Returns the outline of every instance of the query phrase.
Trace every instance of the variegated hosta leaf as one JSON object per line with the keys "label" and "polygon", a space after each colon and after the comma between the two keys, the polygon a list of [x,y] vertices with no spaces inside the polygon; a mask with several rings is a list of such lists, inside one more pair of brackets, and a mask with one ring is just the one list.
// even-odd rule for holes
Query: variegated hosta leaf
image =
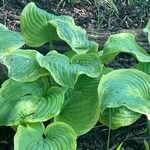
{"label": "variegated hosta leaf", "polygon": [[141,47],[137,44],[135,40],[135,36],[133,34],[129,33],[118,33],[120,34],[111,35],[107,41],[104,46],[103,52],[100,55],[102,62],[107,63],[112,60],[121,52],[129,53],[135,57],[140,62],[150,62],[150,55]]}
{"label": "variegated hosta leaf", "polygon": [[40,46],[49,41],[53,37],[55,40],[56,34],[55,28],[48,28],[48,21],[54,18],[55,16],[50,14],[45,11],[40,9],[32,2],[25,7],[21,14],[21,32],[25,41],[26,44],[32,47],[36,47]]}
{"label": "variegated hosta leaf", "polygon": [[87,132],[92,129],[97,122],[99,117],[100,110],[99,109],[99,104],[97,92],[97,89],[100,78],[90,78],[84,75],[81,76],[80,76],[75,86],[75,89],[68,89],[68,90],[65,94],[65,100],[64,105],[62,109],[60,114],[55,118],[55,121],[60,121],[64,122],[68,124],[74,129],[78,136],[86,133]]}
{"label": "variegated hosta leaf", "polygon": [[63,20],[59,20],[56,19],[49,21],[49,24],[54,27],[56,28],[57,34],[61,40],[63,40],[70,46],[72,50],[78,53],[85,53],[89,51],[92,52],[97,52],[98,48],[98,44],[97,43],[93,41],[89,41],[87,37],[86,36],[86,31],[80,27],[75,25],[75,24],[68,22],[67,22]]}
{"label": "variegated hosta leaf", "polygon": [[22,37],[19,33],[8,30],[4,25],[0,24],[0,52],[1,56],[3,54],[8,54],[14,51],[24,45],[24,42]]}
{"label": "variegated hosta leaf", "polygon": [[72,49],[78,53],[85,53],[89,50],[93,52],[94,50],[94,52],[98,50],[98,44],[92,41],[92,42],[87,39],[86,35],[86,31],[79,27],[75,25],[74,21],[71,17],[67,16],[59,16],[53,15],[43,10],[38,8],[34,3],[29,3],[24,9],[21,15],[21,31],[25,41],[27,45],[34,47],[36,47],[40,46],[49,41],[58,40],[64,40]]}
{"label": "variegated hosta leaf", "polygon": [[148,33],[148,41],[150,45],[150,18],[146,26],[143,30],[143,31]]}
{"label": "variegated hosta leaf", "polygon": [[17,132],[14,139],[14,150],[76,150],[76,141],[77,137],[73,129],[68,125],[64,123],[60,122],[56,123],[53,123],[47,126],[46,130],[44,126],[42,123],[27,124],[26,128],[25,126],[23,126],[19,125]]}
{"label": "variegated hosta leaf", "polygon": [[100,102],[100,107],[101,115],[100,120],[105,124],[109,126],[114,129],[119,127],[122,126],[131,124],[137,120],[140,116],[141,114],[145,114],[150,120],[150,76],[147,74],[141,71],[134,69],[121,69],[119,70],[111,71],[111,72],[105,75],[101,78],[100,83],[98,89],[99,98]]}
{"label": "variegated hosta leaf", "polygon": [[119,106],[121,107],[111,108],[106,108],[104,112],[101,114],[100,115],[99,121],[103,124],[108,126],[112,129],[116,129],[122,126],[126,126],[131,124],[138,120],[141,116],[142,115],[131,110],[124,106]]}
{"label": "variegated hosta leaf", "polygon": [[40,78],[40,79],[33,82],[26,83],[22,83],[11,80],[10,79],[5,82],[0,90],[0,106],[1,110],[0,113],[0,125],[16,125],[22,122],[39,122],[48,120],[53,117],[58,115],[59,114],[64,101],[64,93],[60,88],[56,87],[50,87],[50,85],[47,79],[48,78]]}
{"label": "variegated hosta leaf", "polygon": [[19,82],[29,82],[34,81],[41,77],[49,74],[49,72],[45,69],[41,67],[38,63],[36,59],[36,54],[37,52],[33,50],[16,50],[16,51],[8,55],[4,55],[0,56],[0,62],[5,65],[8,69],[8,76],[9,78]]}
{"label": "variegated hosta leaf", "polygon": [[37,59],[41,67],[45,67],[51,74],[55,81],[62,86],[73,87],[77,80],[80,74],[85,74],[90,77],[94,78],[99,76],[101,73],[103,65],[101,63],[97,55],[95,54],[77,54],[71,58],[71,60],[66,56],[58,53],[55,51],[50,51],[46,56],[40,55],[42,54],[37,53]]}
{"label": "variegated hosta leaf", "polygon": [[135,68],[144,72],[148,74],[149,76],[150,74],[150,62],[146,63],[140,63],[136,65],[135,64]]}

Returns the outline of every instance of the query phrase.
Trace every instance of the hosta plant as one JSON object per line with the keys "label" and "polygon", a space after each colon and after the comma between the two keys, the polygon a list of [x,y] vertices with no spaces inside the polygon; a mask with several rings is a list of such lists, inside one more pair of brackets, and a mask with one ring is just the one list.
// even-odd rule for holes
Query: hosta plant
{"label": "hosta plant", "polygon": [[[49,13],[39,8],[33,3],[29,3],[24,9],[21,14],[21,34],[7,29],[4,25],[0,24],[0,63],[6,67],[8,72],[7,76],[8,78],[2,85],[0,91],[0,126],[11,126],[17,130],[14,139],[14,150],[36,149],[45,150],[75,150],[77,137],[86,133],[91,130],[98,121],[114,129],[134,123],[143,114],[147,116],[148,120],[150,119],[150,60],[150,55],[141,47],[136,43],[134,35],[130,33],[122,33],[110,36],[108,40],[105,44],[103,50],[99,50],[98,43],[88,40],[85,30],[80,27],[75,25],[74,20],[68,16],[57,16]],[[132,68],[115,70],[106,67],[108,63],[116,57],[120,52],[129,53],[139,62]],[[55,41],[60,42],[65,42],[69,47],[69,51],[63,53],[56,49]],[[48,54],[40,53],[36,48],[49,43]],[[21,48],[25,44],[29,48]]]}

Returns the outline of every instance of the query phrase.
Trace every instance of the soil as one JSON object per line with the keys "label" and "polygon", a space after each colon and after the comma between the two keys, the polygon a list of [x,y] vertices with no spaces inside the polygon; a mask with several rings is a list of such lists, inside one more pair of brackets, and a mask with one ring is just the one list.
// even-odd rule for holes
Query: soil
{"label": "soil", "polygon": [[91,4],[86,3],[82,2],[83,3],[73,5],[66,3],[65,4],[66,0],[58,7],[59,0],[9,0],[0,0],[0,22],[7,25],[9,28],[14,29],[14,30],[19,29],[19,25],[20,13],[26,4],[31,1],[34,1],[39,7],[44,9],[51,13],[53,13],[59,15],[64,14],[72,16],[75,20],[76,24],[81,26],[89,30],[102,30],[117,31],[121,29],[142,29],[146,24],[150,16],[150,0],[139,0],[129,4],[129,0],[119,0],[116,1],[116,5],[118,9],[118,13],[112,8],[113,7],[103,0],[99,0],[99,7],[93,2],[96,0],[91,0]]}
{"label": "soil", "polygon": [[[104,30],[105,31],[117,31],[121,29],[139,29],[144,28],[150,16],[150,1],[145,2],[142,0],[137,1],[134,3],[129,4],[127,0],[118,0],[116,4],[119,14],[114,10],[105,2],[100,2],[99,7],[96,5],[94,5],[94,0],[93,0],[92,4],[88,4],[83,2],[79,4],[72,5],[64,2],[58,7],[59,0],[33,0],[39,7],[44,9],[51,13],[58,14],[66,14],[72,16],[75,20],[76,24],[81,26],[87,30],[100,32]],[[148,138],[146,134],[146,128],[147,124],[145,116],[142,116],[137,122],[129,126],[120,128],[116,130],[110,132],[110,150],[114,150],[120,143],[124,142],[122,150],[144,150],[143,140]],[[30,0],[0,0],[0,22],[4,24],[11,29],[16,31],[20,31],[20,16],[19,18],[21,12],[24,7]],[[105,126],[99,123],[91,130],[91,131],[84,135],[78,138],[78,150],[106,150],[108,138],[109,129]],[[13,150],[13,138],[15,133],[14,130],[9,127],[0,127],[0,150]],[[117,56],[115,60],[109,63],[108,67],[113,67],[114,69],[123,68],[128,68],[134,65],[137,61],[131,56],[123,53]],[[0,72],[0,76],[4,78],[0,78],[1,81],[6,79],[6,72]]]}

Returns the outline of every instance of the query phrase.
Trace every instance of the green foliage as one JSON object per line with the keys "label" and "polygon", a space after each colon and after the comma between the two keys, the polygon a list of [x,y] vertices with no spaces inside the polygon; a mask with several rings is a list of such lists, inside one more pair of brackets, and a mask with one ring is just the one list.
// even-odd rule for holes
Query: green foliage
{"label": "green foliage", "polygon": [[19,33],[8,30],[4,25],[0,24],[0,55],[7,54],[8,54],[12,52],[19,48],[23,45],[24,45],[24,42],[22,37]]}
{"label": "green foliage", "polygon": [[[150,113],[149,109],[150,105],[149,99],[150,99],[149,89],[150,85],[150,76],[147,74],[141,71],[133,69],[122,69],[120,70],[116,70],[109,73],[103,76],[101,80],[98,88],[98,92],[100,101],[100,106],[101,114],[100,118],[105,124],[114,129],[119,128],[119,127],[131,124],[137,120],[142,115],[140,114],[145,114],[149,119],[150,117]],[[110,117],[111,119],[111,125],[110,122]]]}
{"label": "green foliage", "polygon": [[[4,106],[1,108],[0,115],[0,125],[17,125],[20,123],[25,122],[23,123],[30,122],[41,122],[46,121],[53,117],[58,115],[59,114],[64,101],[64,95],[63,90],[58,87],[51,87],[50,83],[49,83],[47,78],[42,78],[40,79],[30,83],[23,83],[14,81],[10,79],[4,82],[0,91],[0,106]],[[7,104],[6,102],[7,99]]]}
{"label": "green foliage", "polygon": [[[76,150],[76,139],[77,137],[75,133],[72,128],[68,125],[64,123],[59,122],[57,123],[53,123],[47,126],[46,129],[42,123],[29,124],[25,127],[21,125],[18,126],[17,132],[14,139],[15,143],[14,148],[16,150],[31,150],[35,149],[46,150]],[[45,136],[45,138],[42,137]]]}
{"label": "green foliage", "polygon": [[[7,55],[4,55],[0,56],[0,59],[1,63],[5,65],[8,69],[8,77],[16,81],[21,82],[29,82],[34,81],[43,76],[49,75],[50,73],[45,69],[41,67],[40,66],[37,61],[36,58],[36,54],[37,52],[33,50],[23,50],[19,49],[21,50],[17,50]],[[17,63],[20,62],[22,63]]]}
{"label": "green foliage", "polygon": [[78,26],[76,26],[72,18],[68,16],[56,16],[48,13],[36,7],[35,3],[31,3],[26,6],[21,15],[21,28],[22,34],[27,45],[31,46],[32,47],[36,47],[40,46],[49,41],[53,42],[54,40],[57,41],[63,40],[64,41],[71,47],[71,49],[78,53],[85,53],[90,50],[93,51],[97,51],[98,49],[98,44],[92,41],[89,41],[86,36],[86,31]]}
{"label": "green foliage", "polygon": [[102,65],[98,56],[95,55],[97,54],[77,54],[72,57],[71,60],[68,57],[58,53],[55,51],[51,51],[45,56],[43,56],[40,54],[37,55],[37,59],[41,67],[45,67],[51,74],[55,81],[59,84],[63,86],[72,87],[72,89],[77,80],[79,75],[84,74],[85,74],[90,77],[94,77],[92,78],[98,77],[101,73],[103,65]]}
{"label": "green foliage", "polygon": [[[18,126],[14,141],[14,150],[36,149],[45,150],[76,150],[76,137],[86,133],[92,129],[98,120],[112,129],[114,129],[132,124],[144,113],[150,121],[150,55],[141,47],[136,43],[134,35],[130,33],[122,33],[110,36],[102,51],[98,51],[98,44],[92,41],[87,38],[85,30],[75,25],[74,20],[68,16],[59,16],[53,15],[39,8],[33,3],[29,3],[24,9],[21,15],[21,34],[8,30],[4,25],[0,24],[0,61],[8,70],[8,78],[2,85],[0,89],[0,125],[11,126]],[[123,69],[115,70],[104,66],[114,59],[121,52],[129,53],[137,59],[138,63],[131,69]],[[38,47],[48,42],[52,48],[53,41],[63,41],[70,46],[70,51],[61,54],[54,46],[45,56],[36,50],[20,48],[25,44],[32,47]],[[45,129],[44,124],[45,121],[53,122]],[[149,34],[149,22],[145,29]]]}
{"label": "green foliage", "polygon": [[145,140],[144,139],[144,144],[145,150],[150,150],[150,147],[147,141]]}
{"label": "green foliage", "polygon": [[146,62],[148,63],[140,63],[135,65],[135,68],[144,72],[148,74],[149,76],[150,74],[150,62]]}
{"label": "green foliage", "polygon": [[117,148],[116,150],[121,150],[123,143],[123,141]]}
{"label": "green foliage", "polygon": [[135,40],[135,36],[133,34],[129,33],[118,33],[120,34],[111,35],[106,42],[104,46],[104,48],[101,54],[101,58],[104,63],[107,63],[114,59],[118,54],[122,52],[131,54],[132,55],[140,62],[150,62],[150,57],[148,53],[141,47],[137,44]]}
{"label": "green foliage", "polygon": [[66,123],[70,125],[75,131],[78,135],[81,135],[89,131],[97,122],[99,118],[100,109],[99,106],[99,102],[97,94],[97,89],[100,78],[98,78],[92,79],[84,75],[82,75],[77,82],[76,86],[75,84],[75,89],[68,89],[66,93],[65,94],[65,104],[61,112],[58,116],[55,117],[55,121],[61,121]]}

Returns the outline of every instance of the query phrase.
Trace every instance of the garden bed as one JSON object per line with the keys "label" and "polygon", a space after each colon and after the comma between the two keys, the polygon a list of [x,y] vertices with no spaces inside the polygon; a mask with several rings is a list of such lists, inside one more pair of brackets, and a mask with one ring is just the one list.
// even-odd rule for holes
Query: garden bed
{"label": "garden bed", "polygon": [[[110,16],[106,12],[106,10],[103,10],[104,16],[106,13],[105,19],[100,25],[96,22],[98,21],[96,14],[96,6],[92,6],[88,4],[88,5],[84,3],[80,5],[71,6],[70,4],[66,4],[64,7],[60,6],[60,7],[56,12],[58,1],[48,0],[49,1],[42,0],[40,3],[37,1],[38,6],[56,14],[68,14],[74,17],[77,24],[83,27],[87,30],[89,38],[97,42],[102,46],[106,41],[110,34],[114,34],[120,32],[130,32],[135,34],[137,38],[138,43],[142,46],[150,53],[150,48],[147,42],[147,37],[143,33],[141,29],[145,26],[147,21],[150,14],[149,10],[150,6],[146,6],[144,17],[142,15],[138,16],[139,11],[135,12],[135,9],[132,10],[133,7],[129,6],[125,7],[122,3],[124,1],[119,1],[117,5],[122,4],[119,8],[120,10],[120,15],[117,19],[117,16],[114,12],[114,15]],[[124,142],[123,146],[125,150],[144,150],[143,140],[148,138],[145,133],[146,127],[146,119],[143,115],[137,122],[127,127],[123,127],[116,130],[110,132],[109,128],[99,123],[88,133],[78,138],[78,150],[105,150],[107,146],[108,134],[110,133],[110,146],[111,150],[115,149],[120,143]],[[20,30],[19,24],[20,18],[20,13],[23,8],[28,2],[24,0],[20,1],[10,1],[8,0],[0,3],[0,22],[7,25],[11,29],[16,31]],[[9,127],[0,127],[0,150],[13,150],[13,143],[14,131]],[[114,61],[110,62],[108,66],[115,68],[113,69],[124,68],[128,68],[136,63],[136,61],[131,55],[122,53],[118,55]],[[0,76],[1,81],[6,79],[7,70],[3,72],[0,72]],[[136,13],[137,18],[133,18],[136,16],[131,16],[132,13]],[[6,70],[2,65],[0,70]],[[137,5],[137,11],[141,7]],[[119,20],[123,20],[124,18],[124,22],[119,22]],[[62,43],[64,49],[65,45],[66,44]],[[127,18],[131,18],[130,22]],[[145,5],[143,2],[143,8]],[[125,13],[127,17],[125,18]]]}

